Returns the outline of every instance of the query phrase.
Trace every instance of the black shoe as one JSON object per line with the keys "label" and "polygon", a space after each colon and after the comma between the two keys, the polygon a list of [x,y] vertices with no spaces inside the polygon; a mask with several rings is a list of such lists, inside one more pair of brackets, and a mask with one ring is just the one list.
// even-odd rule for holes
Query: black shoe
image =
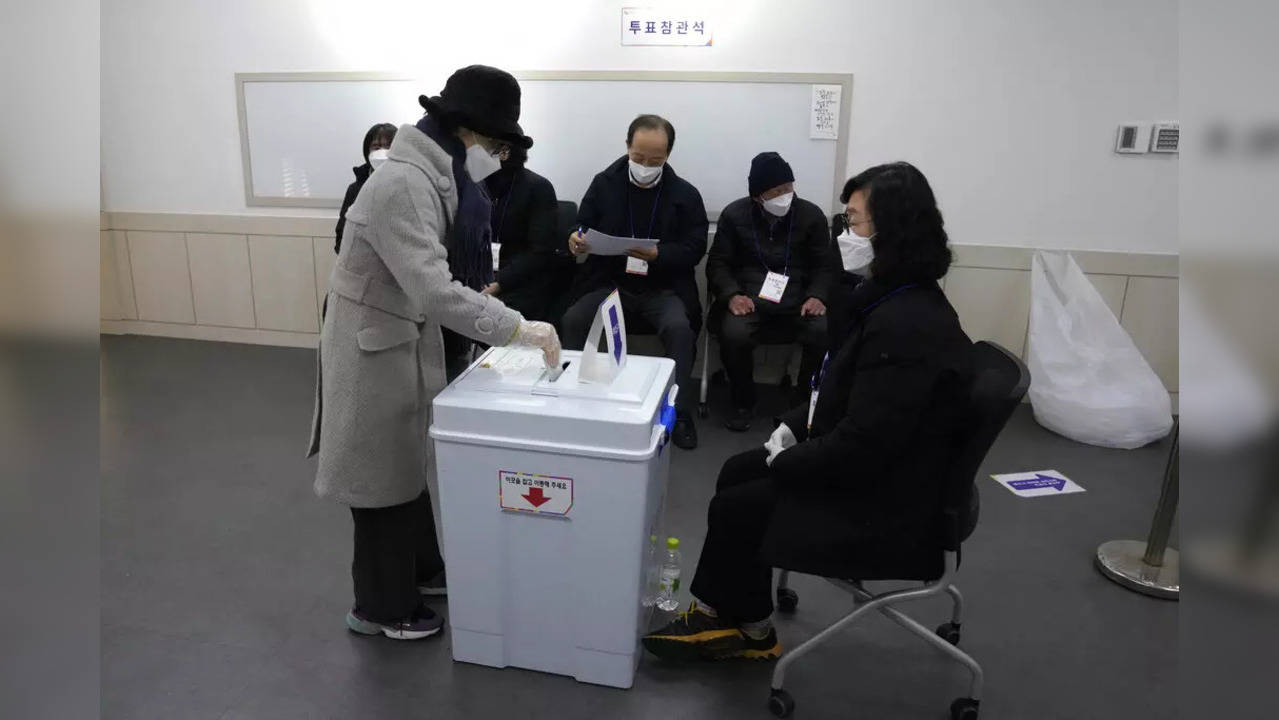
{"label": "black shoe", "polygon": [[447,595],[446,573],[442,570],[430,579],[418,583],[418,590],[421,595],[435,597]]}
{"label": "black shoe", "polygon": [[779,641],[775,628],[770,627],[766,636],[759,639],[753,638],[744,631],[742,632],[743,640],[743,645],[740,650],[716,659],[725,659],[733,657],[755,660],[764,660],[769,661],[778,659],[782,653],[782,647]]}
{"label": "black shoe", "polygon": [[414,640],[426,638],[438,634],[444,625],[444,619],[428,608],[420,607],[412,616],[401,621],[392,623],[380,623],[367,619],[356,608],[349,611],[346,617],[346,622],[349,629],[357,633],[368,635],[382,634],[390,638],[400,640]]}
{"label": "black shoe", "polygon": [[751,428],[752,412],[749,408],[737,408],[729,419],[725,421],[725,427],[731,431],[738,432],[746,432]]}
{"label": "black shoe", "polygon": [[661,658],[671,660],[708,660],[740,656],[746,646],[745,636],[736,626],[717,617],[708,614],[693,602],[687,610],[666,626],[642,638],[642,644],[651,653]]}
{"label": "black shoe", "polygon": [[696,448],[698,443],[697,432],[691,416],[685,413],[678,413],[672,436],[673,442],[677,447],[688,450]]}

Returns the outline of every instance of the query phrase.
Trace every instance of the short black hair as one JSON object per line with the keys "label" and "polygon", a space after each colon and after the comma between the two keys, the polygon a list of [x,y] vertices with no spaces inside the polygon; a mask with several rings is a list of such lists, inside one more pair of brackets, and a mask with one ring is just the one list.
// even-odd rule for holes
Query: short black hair
{"label": "short black hair", "polygon": [[627,131],[626,142],[628,148],[631,144],[636,131],[640,129],[656,130],[660,129],[665,132],[667,140],[667,150],[668,156],[673,149],[675,138],[675,130],[672,124],[663,117],[653,114],[640,114],[630,124]]}
{"label": "short black hair", "polygon": [[368,162],[368,158],[372,144],[375,140],[380,139],[385,141],[389,144],[395,137],[397,130],[395,125],[387,123],[380,123],[372,126],[367,132],[364,138],[362,148],[363,156],[366,163]]}
{"label": "short black hair", "polygon": [[891,285],[940,279],[945,275],[953,259],[943,219],[930,185],[923,173],[907,162],[895,162],[869,168],[846,182],[840,196],[840,201],[846,204],[854,192],[861,190],[867,195],[867,208],[875,227],[872,243],[874,258],[870,267],[870,275],[880,282]]}

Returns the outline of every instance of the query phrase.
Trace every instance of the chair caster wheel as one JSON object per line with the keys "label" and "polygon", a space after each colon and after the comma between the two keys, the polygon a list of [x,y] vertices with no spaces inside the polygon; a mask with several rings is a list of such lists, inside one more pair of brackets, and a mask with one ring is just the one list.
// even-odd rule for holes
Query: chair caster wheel
{"label": "chair caster wheel", "polygon": [[793,699],[787,691],[783,689],[773,689],[768,702],[769,708],[773,715],[779,718],[786,718],[792,715],[795,707],[795,703]]}
{"label": "chair caster wheel", "polygon": [[799,599],[797,594],[793,589],[787,588],[779,588],[776,593],[777,606],[780,611],[789,613],[794,612],[798,604]]}
{"label": "chair caster wheel", "polygon": [[977,720],[979,713],[979,701],[971,698],[959,698],[952,702],[950,709],[951,720]]}
{"label": "chair caster wheel", "polygon": [[940,637],[952,645],[958,646],[961,638],[960,627],[957,623],[947,622],[937,627],[935,633]]}
{"label": "chair caster wheel", "polygon": [[710,414],[709,407],[707,404],[703,403],[699,404],[697,412],[699,418],[704,419],[708,418]]}

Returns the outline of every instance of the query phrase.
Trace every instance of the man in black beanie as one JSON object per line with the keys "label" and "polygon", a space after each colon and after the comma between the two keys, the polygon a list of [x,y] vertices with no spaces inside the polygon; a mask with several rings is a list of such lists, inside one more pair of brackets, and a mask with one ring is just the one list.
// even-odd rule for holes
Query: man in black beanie
{"label": "man in black beanie", "polygon": [[830,242],[826,216],[816,204],[795,197],[793,171],[777,152],[764,152],[753,158],[748,179],[749,196],[730,203],[720,215],[706,267],[708,286],[714,298],[710,327],[719,337],[722,362],[730,382],[733,411],[725,425],[732,431],[749,430],[755,399],[753,372],[753,349],[761,342],[775,343],[798,342],[804,347],[798,381],[804,388],[824,352],[827,340],[825,301],[840,264]]}

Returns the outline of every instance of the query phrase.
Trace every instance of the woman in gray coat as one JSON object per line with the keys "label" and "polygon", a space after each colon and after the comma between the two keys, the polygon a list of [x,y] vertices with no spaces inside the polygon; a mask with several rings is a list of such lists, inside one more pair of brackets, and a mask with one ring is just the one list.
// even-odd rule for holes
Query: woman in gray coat
{"label": "woman in gray coat", "polygon": [[496,169],[513,143],[528,148],[533,142],[519,130],[520,90],[514,77],[493,67],[471,66],[453,73],[439,97],[419,99],[427,113],[415,126],[405,125],[396,134],[386,163],[371,176],[348,211],[343,241],[331,279],[319,351],[319,382],[310,454],[319,454],[315,492],[351,507],[355,525],[353,571],[355,603],[346,620],[351,631],[412,640],[437,634],[444,621],[423,604],[421,594],[444,594],[443,569],[426,482],[431,456],[427,433],[432,399],[447,382],[441,327],[488,345],[526,344],[542,348],[548,365],[558,365],[560,344],[550,324],[525,321],[520,314],[478,291],[492,281],[490,202],[481,181]]}

